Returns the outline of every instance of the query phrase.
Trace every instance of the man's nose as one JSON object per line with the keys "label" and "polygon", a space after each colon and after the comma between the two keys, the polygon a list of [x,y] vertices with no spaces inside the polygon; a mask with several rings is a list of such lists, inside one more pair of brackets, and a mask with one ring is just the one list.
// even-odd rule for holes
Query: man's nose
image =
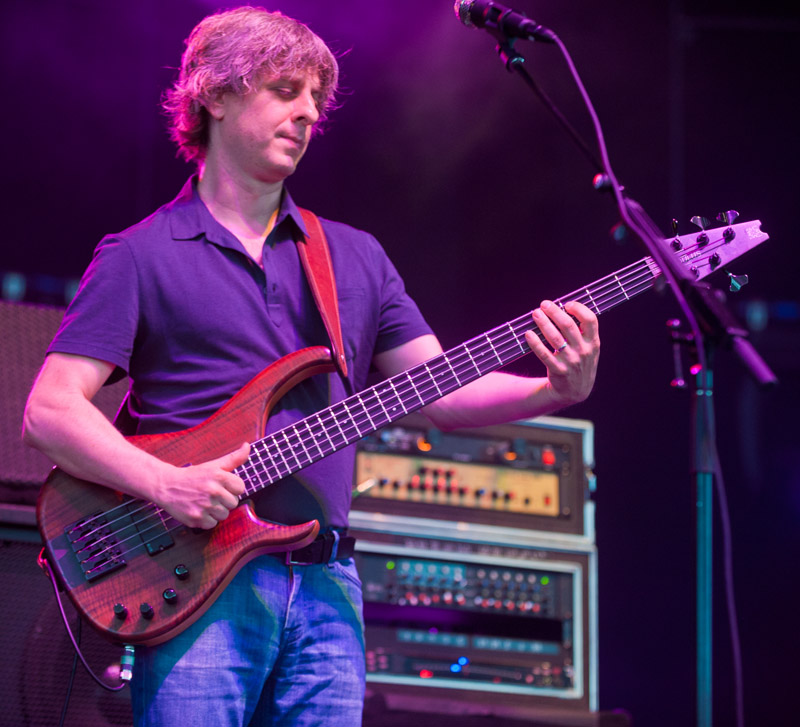
{"label": "man's nose", "polygon": [[294,114],[295,120],[304,121],[311,125],[318,121],[320,115],[316,100],[310,89],[306,88],[295,98],[294,105]]}

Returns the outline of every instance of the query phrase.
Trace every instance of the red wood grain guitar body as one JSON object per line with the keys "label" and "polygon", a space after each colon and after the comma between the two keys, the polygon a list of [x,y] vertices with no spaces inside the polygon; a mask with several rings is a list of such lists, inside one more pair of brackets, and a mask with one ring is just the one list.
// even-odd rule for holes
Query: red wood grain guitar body
{"label": "red wood grain guitar body", "polygon": [[[155,644],[172,637],[197,619],[244,564],[261,553],[292,550],[303,546],[315,538],[320,528],[316,520],[291,527],[257,519],[249,503],[244,502],[213,530],[194,530],[183,526],[151,504],[131,499],[109,488],[74,478],[56,467],[43,486],[37,506],[37,517],[47,556],[59,582],[82,615],[105,637],[122,643]],[[293,353],[264,370],[206,422],[183,432],[129,438],[134,444],[167,462],[178,465],[196,464],[213,459],[262,437],[270,408],[292,386],[313,374],[333,370],[328,348],[316,347]]]}

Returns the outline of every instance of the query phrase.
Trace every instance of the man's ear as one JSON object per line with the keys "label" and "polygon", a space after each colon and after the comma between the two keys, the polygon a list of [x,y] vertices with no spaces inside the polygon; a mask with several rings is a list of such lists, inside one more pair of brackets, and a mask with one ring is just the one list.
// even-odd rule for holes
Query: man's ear
{"label": "man's ear", "polygon": [[225,102],[225,94],[217,94],[206,102],[205,101],[204,106],[212,118],[220,122],[224,118],[226,105]]}

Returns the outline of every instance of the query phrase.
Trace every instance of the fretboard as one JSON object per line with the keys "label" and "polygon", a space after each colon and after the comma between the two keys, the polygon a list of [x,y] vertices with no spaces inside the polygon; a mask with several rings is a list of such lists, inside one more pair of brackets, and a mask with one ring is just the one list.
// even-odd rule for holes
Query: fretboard
{"label": "fretboard", "polygon": [[[526,313],[431,359],[261,439],[251,445],[251,457],[236,472],[245,481],[247,497],[272,484],[357,441],[380,428],[416,411],[455,390],[530,353],[525,336],[530,330],[544,340],[530,313]],[[661,271],[651,257],[645,258],[555,301],[560,306],[571,300],[580,301],[598,315],[651,288]]]}

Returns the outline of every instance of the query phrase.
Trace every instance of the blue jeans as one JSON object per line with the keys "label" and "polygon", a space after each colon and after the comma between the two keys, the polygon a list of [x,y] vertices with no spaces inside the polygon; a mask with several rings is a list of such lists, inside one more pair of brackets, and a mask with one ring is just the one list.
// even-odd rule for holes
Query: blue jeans
{"label": "blue jeans", "polygon": [[134,724],[138,727],[189,725],[196,727],[261,727],[360,726],[364,694],[364,646],[361,585],[352,559],[319,565],[286,565],[274,556],[263,555],[245,565],[210,608],[198,621],[169,641],[153,647],[137,647],[133,679],[131,683]]}

